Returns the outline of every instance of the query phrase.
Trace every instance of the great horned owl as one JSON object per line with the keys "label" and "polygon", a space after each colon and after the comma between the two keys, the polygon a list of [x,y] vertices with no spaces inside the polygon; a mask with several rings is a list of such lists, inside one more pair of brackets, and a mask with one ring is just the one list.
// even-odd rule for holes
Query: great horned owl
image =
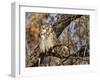
{"label": "great horned owl", "polygon": [[43,25],[42,24],[40,31],[40,37],[39,42],[40,52],[43,53],[47,52],[47,51],[55,45],[56,37],[56,35],[51,25],[47,24]]}

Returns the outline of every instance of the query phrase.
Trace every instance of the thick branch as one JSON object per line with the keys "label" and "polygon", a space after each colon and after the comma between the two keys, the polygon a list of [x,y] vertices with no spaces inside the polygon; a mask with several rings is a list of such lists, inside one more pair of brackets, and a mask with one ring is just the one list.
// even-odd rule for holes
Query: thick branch
{"label": "thick branch", "polygon": [[[59,37],[59,36],[66,27],[67,26],[69,25],[71,21],[76,20],[74,19],[79,18],[83,15],[70,15],[70,16],[66,18],[59,21],[53,25],[54,29],[56,33],[57,37]],[[62,24],[59,28],[55,26],[57,26],[60,25],[58,24]]]}

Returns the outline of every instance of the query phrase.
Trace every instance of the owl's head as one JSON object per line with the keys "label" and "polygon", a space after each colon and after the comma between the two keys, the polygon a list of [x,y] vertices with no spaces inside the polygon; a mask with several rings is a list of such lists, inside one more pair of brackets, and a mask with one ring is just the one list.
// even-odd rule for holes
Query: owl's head
{"label": "owl's head", "polygon": [[42,25],[40,30],[40,34],[46,34],[47,32],[51,32],[52,30],[52,26],[48,24],[43,24],[45,25]]}

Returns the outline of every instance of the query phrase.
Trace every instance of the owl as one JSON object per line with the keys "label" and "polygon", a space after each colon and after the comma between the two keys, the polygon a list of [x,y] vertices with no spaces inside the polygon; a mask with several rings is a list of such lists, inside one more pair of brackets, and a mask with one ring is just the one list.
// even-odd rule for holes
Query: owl
{"label": "owl", "polygon": [[56,41],[56,35],[51,25],[47,24],[43,25],[42,24],[40,31],[40,36],[39,43],[40,51],[41,53],[45,53],[49,51],[48,50],[54,46]]}

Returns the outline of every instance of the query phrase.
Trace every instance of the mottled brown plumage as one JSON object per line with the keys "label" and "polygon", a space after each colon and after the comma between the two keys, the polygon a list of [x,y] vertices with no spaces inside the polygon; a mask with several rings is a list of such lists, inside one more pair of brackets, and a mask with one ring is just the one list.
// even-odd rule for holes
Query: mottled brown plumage
{"label": "mottled brown plumage", "polygon": [[54,31],[53,30],[52,26],[47,24],[43,25],[42,24],[40,31],[40,37],[39,42],[40,52],[43,53],[41,52],[45,53],[46,52],[55,45],[56,37],[56,35]]}

